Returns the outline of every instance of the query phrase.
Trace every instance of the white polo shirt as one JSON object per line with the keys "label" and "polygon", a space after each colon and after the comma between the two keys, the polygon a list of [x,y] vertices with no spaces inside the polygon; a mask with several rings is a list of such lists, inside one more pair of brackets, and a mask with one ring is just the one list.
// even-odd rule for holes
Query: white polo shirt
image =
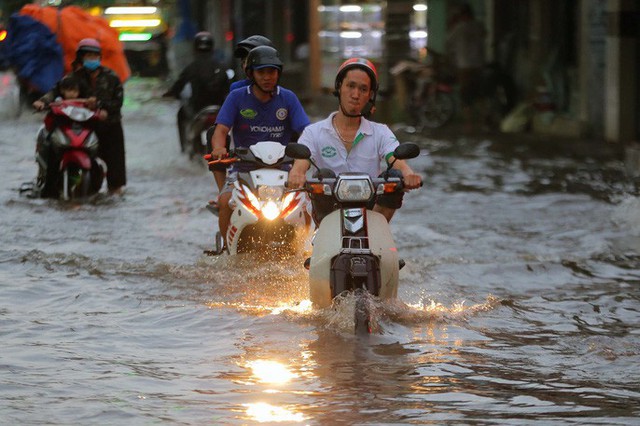
{"label": "white polo shirt", "polygon": [[392,154],[399,143],[396,137],[386,125],[370,121],[362,117],[361,122],[350,152],[346,150],[332,124],[332,120],[335,112],[327,118],[306,127],[297,142],[310,148],[312,160],[321,168],[329,168],[337,174],[347,172],[355,172],[366,173],[373,178],[379,176],[386,168],[386,161]]}

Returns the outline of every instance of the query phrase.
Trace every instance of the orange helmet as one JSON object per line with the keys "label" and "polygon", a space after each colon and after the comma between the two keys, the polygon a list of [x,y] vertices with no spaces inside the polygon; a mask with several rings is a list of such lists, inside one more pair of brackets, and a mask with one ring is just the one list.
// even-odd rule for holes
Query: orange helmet
{"label": "orange helmet", "polygon": [[357,68],[364,70],[369,75],[371,82],[371,90],[375,93],[378,89],[378,77],[376,68],[372,62],[364,58],[351,58],[343,62],[338,69],[335,80],[335,89],[334,94],[337,96],[338,91],[347,72],[352,69]]}

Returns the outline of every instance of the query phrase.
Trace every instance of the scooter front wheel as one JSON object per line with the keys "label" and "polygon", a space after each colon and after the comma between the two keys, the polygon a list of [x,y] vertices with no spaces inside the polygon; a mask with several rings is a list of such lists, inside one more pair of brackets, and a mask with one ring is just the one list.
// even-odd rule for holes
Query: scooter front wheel
{"label": "scooter front wheel", "polygon": [[355,331],[356,335],[366,335],[371,334],[372,330],[371,325],[371,307],[368,292],[361,289],[359,289],[354,292],[355,300],[354,318],[355,324]]}
{"label": "scooter front wheel", "polygon": [[71,200],[77,200],[87,198],[90,194],[90,190],[92,179],[90,170],[84,170],[78,167],[67,167],[62,172],[61,192],[60,192],[62,200],[68,201]]}

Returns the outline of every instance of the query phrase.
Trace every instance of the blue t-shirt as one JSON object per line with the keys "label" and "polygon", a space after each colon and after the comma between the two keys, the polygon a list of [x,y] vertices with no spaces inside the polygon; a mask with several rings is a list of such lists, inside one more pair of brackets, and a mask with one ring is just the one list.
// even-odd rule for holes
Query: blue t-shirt
{"label": "blue t-shirt", "polygon": [[238,88],[245,87],[251,85],[252,81],[249,79],[247,78],[242,80],[236,81],[231,83],[230,88],[229,90],[232,91]]}
{"label": "blue t-shirt", "polygon": [[252,92],[251,85],[231,91],[222,105],[217,117],[217,122],[233,129],[233,138],[235,147],[249,147],[260,141],[274,141],[286,145],[291,141],[294,132],[301,133],[310,121],[296,95],[290,90],[277,86],[274,96],[268,102],[260,102]]}

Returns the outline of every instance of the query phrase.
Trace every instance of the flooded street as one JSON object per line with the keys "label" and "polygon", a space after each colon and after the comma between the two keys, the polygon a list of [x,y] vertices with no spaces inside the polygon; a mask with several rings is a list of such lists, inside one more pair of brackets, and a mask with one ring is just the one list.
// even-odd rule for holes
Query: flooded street
{"label": "flooded street", "polygon": [[396,131],[400,140],[419,142],[423,154],[409,163],[427,177],[423,189],[409,193],[391,224],[400,254],[408,264],[400,273],[399,301],[378,303],[376,314],[382,331],[366,339],[354,338],[352,313],[341,310],[309,310],[307,272],[297,257],[274,263],[251,258],[205,257],[201,251],[212,248],[217,223],[204,205],[216,195],[210,171],[180,154],[175,125],[176,102],[159,99],[163,88],[153,80],[132,79],[125,87],[124,121],[129,185],[123,198],[102,197],[87,205],[65,205],[56,201],[27,199],[16,190],[35,176],[34,139],[43,116],[27,111],[13,119],[10,89],[0,89],[1,246],[0,251],[0,418],[4,424],[508,424],[638,424],[640,407],[640,196],[623,160],[603,147],[559,146],[553,141],[520,140],[514,136],[442,139]]}

